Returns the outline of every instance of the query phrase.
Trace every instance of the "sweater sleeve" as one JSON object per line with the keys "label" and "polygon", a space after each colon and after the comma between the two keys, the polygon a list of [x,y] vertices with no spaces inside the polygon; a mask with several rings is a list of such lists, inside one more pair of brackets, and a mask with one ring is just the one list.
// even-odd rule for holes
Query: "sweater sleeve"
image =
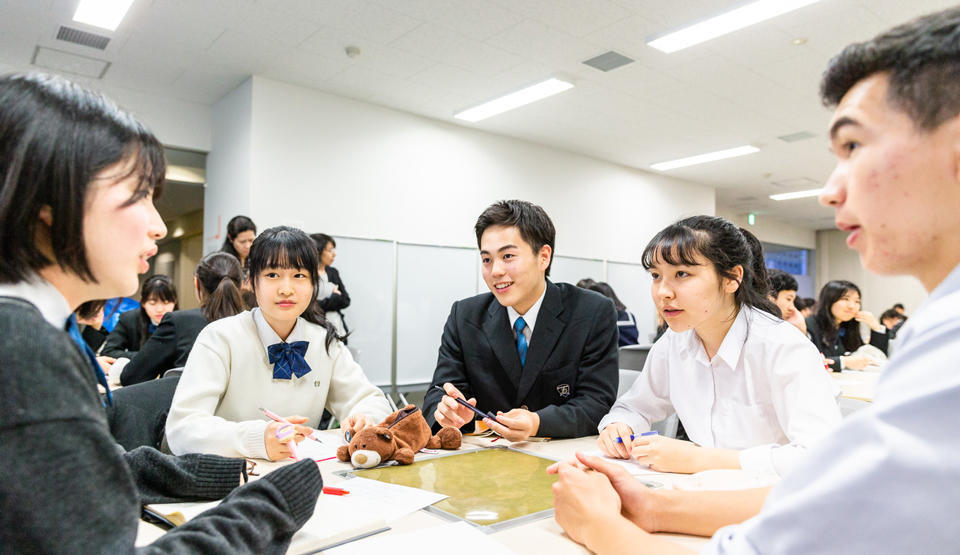
{"label": "sweater sleeve", "polygon": [[243,552],[273,554],[285,554],[293,535],[312,515],[322,487],[322,480],[316,463],[311,460],[305,460],[276,470],[230,494],[223,502],[164,535],[140,551],[144,553],[230,553]]}
{"label": "sweater sleeve", "polygon": [[230,457],[247,457],[268,459],[263,436],[268,422],[259,420],[233,422],[214,415],[217,407],[228,386],[230,375],[230,353],[225,345],[217,347],[216,339],[202,331],[191,352],[173,398],[166,424],[166,438],[173,454],[206,453]]}
{"label": "sweater sleeve", "polygon": [[326,404],[341,422],[347,417],[356,414],[363,414],[378,422],[382,420],[392,412],[388,403],[382,391],[370,382],[359,365],[353,358],[349,350],[341,343],[335,341],[330,347],[333,364],[330,387]]}
{"label": "sweater sleeve", "polygon": [[124,453],[123,457],[133,476],[142,504],[221,499],[240,485],[240,481],[245,465],[245,460],[237,458],[226,458],[213,455],[191,454],[177,457],[163,454],[153,448],[141,447]]}
{"label": "sweater sleeve", "polygon": [[161,373],[172,368],[177,357],[176,326],[170,316],[166,314],[154,332],[148,339],[140,350],[123,368],[120,378],[120,383],[124,386],[132,385],[157,378]]}

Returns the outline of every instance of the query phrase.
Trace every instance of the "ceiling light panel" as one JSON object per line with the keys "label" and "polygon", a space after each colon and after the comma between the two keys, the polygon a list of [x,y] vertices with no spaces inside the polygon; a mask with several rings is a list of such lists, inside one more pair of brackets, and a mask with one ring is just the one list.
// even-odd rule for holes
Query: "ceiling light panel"
{"label": "ceiling light panel", "polygon": [[674,160],[652,164],[651,168],[660,171],[665,171],[685,167],[726,159],[737,157],[759,152],[759,148],[749,145],[744,145],[738,147],[692,156]]}
{"label": "ceiling light panel", "polygon": [[818,0],[759,0],[671,33],[647,43],[650,46],[666,53],[672,53],[761,22],[817,2]]}
{"label": "ceiling light panel", "polygon": [[453,114],[456,118],[471,122],[476,122],[557,94],[573,88],[573,84],[556,78],[552,78],[536,84],[460,112]]}
{"label": "ceiling light panel", "polygon": [[118,27],[132,4],[134,0],[81,0],[74,15],[73,20],[78,22],[113,31]]}
{"label": "ceiling light panel", "polygon": [[813,197],[817,197],[823,192],[824,188],[815,189],[770,195],[769,198],[773,200],[779,201]]}

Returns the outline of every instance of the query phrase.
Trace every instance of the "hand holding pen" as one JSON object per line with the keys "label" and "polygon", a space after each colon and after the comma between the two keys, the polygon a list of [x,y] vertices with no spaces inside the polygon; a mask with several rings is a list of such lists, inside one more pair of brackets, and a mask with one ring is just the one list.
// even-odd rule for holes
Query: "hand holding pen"
{"label": "hand holding pen", "polygon": [[488,412],[484,412],[476,408],[476,398],[466,400],[464,395],[454,386],[446,382],[442,388],[438,385],[433,387],[443,392],[444,396],[438,404],[434,416],[435,420],[442,426],[459,428],[474,420],[476,416],[496,420],[496,415]]}
{"label": "hand holding pen", "polygon": [[261,408],[260,410],[274,422],[268,424],[264,432],[264,440],[268,458],[275,461],[288,458],[301,459],[295,445],[308,435],[312,437],[313,430],[303,425],[309,419],[299,416],[281,417],[271,411]]}

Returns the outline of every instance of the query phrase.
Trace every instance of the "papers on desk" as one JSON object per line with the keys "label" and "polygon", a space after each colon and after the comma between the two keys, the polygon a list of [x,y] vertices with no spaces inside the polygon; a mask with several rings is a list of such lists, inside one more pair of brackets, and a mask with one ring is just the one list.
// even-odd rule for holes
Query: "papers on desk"
{"label": "papers on desk", "polygon": [[583,454],[589,456],[598,457],[618,465],[626,469],[633,476],[646,475],[661,474],[661,472],[652,469],[646,464],[641,463],[634,459],[621,459],[605,456],[601,450],[597,450],[584,452]]}
{"label": "papers on desk", "polygon": [[298,452],[301,458],[311,458],[315,460],[323,460],[336,456],[338,447],[346,443],[342,435],[339,431],[327,430],[322,431],[316,430],[313,434],[320,440],[318,441],[307,438],[297,444]]}
{"label": "papers on desk", "polygon": [[152,504],[148,505],[151,509],[167,518],[171,522],[179,526],[183,524],[203,512],[218,505],[221,501],[213,501],[211,502],[192,502],[178,503]]}
{"label": "papers on desk", "polygon": [[736,469],[715,469],[696,473],[679,479],[673,483],[673,489],[694,491],[751,489],[771,486],[777,483],[780,479],[776,474]]}
{"label": "papers on desk", "polygon": [[369,538],[329,550],[330,555],[368,555],[372,553],[389,553],[393,555],[405,554],[418,555],[424,553],[427,546],[457,546],[453,549],[459,555],[506,555],[514,552],[466,522],[461,521],[409,532]]}
{"label": "papers on desk", "polygon": [[336,484],[335,486],[349,491],[349,495],[320,495],[313,515],[293,538],[289,549],[289,553],[306,553],[327,548],[347,540],[357,539],[387,528],[388,523],[444,499],[447,495],[361,478],[353,478]]}

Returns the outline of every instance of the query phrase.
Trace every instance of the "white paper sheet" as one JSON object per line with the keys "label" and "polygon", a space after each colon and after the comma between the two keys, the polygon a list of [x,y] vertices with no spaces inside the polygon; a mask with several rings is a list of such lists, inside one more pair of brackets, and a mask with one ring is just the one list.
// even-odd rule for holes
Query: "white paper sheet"
{"label": "white paper sheet", "polygon": [[372,553],[379,553],[419,555],[431,551],[429,547],[447,546],[458,555],[505,555],[513,553],[510,549],[466,522],[461,521],[409,532],[374,536],[334,548],[324,552],[333,555],[368,555]]}
{"label": "white paper sheet", "polygon": [[634,459],[621,459],[605,456],[601,450],[588,451],[583,453],[584,455],[598,457],[618,465],[624,468],[633,475],[650,475],[661,474],[663,473],[652,469],[647,465],[641,463]]}

